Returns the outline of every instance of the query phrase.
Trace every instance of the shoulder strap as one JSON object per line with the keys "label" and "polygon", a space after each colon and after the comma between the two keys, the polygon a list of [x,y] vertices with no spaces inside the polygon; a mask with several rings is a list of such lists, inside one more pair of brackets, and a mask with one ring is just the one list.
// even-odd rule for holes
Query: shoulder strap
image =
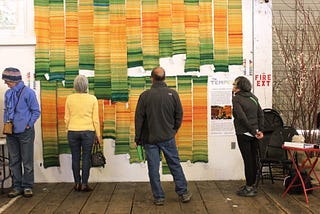
{"label": "shoulder strap", "polygon": [[20,91],[19,95],[18,96],[18,100],[15,106],[14,111],[15,111],[20,99],[21,94],[23,90],[25,87],[24,85],[23,87]]}
{"label": "shoulder strap", "polygon": [[249,99],[251,99],[257,106],[258,104],[257,100],[252,97],[249,97]]}

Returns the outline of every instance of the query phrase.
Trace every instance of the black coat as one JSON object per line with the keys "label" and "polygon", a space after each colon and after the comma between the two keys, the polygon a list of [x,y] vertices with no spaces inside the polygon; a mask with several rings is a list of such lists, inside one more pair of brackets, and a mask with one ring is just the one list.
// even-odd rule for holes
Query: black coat
{"label": "black coat", "polygon": [[150,89],[143,92],[140,96],[137,105],[135,115],[135,142],[138,144],[147,143],[152,144],[162,142],[173,138],[180,127],[182,122],[183,116],[183,111],[180,99],[178,94],[175,90],[168,88],[165,82],[155,82]]}
{"label": "black coat", "polygon": [[263,111],[262,110],[258,101],[257,97],[250,92],[244,92],[240,91],[235,94],[232,99],[234,123],[236,134],[243,134],[247,132],[251,133],[254,137],[256,133],[256,130],[263,131],[264,121]]}

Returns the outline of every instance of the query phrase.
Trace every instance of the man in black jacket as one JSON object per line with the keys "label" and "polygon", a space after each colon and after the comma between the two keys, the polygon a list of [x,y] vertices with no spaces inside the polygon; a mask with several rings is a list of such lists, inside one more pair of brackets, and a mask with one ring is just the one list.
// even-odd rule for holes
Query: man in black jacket
{"label": "man in black jacket", "polygon": [[140,95],[135,114],[135,140],[136,144],[142,144],[145,150],[148,167],[148,172],[155,205],[163,205],[165,196],[161,186],[159,170],[160,162],[160,151],[162,151],[165,157],[171,173],[174,179],[175,185],[175,190],[183,203],[190,201],[192,195],[187,188],[187,182],[182,168],[180,162],[176,145],[175,136],[182,123],[183,111],[179,96],[175,90],[168,88],[165,82],[165,72],[163,68],[159,67],[155,67],[152,71],[151,75],[152,85],[151,89],[144,92]]}

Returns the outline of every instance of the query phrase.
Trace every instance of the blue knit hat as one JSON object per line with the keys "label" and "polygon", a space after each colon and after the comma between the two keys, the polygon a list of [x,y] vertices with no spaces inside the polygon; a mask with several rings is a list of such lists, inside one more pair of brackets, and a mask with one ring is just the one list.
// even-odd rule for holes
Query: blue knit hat
{"label": "blue knit hat", "polygon": [[2,78],[4,81],[13,82],[18,82],[22,80],[21,73],[19,69],[11,67],[8,67],[7,69],[6,67],[2,74]]}

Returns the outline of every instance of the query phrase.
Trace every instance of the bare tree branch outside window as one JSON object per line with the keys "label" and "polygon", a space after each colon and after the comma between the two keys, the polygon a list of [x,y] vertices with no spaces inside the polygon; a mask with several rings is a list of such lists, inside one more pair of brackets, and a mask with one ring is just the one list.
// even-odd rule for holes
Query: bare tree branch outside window
{"label": "bare tree branch outside window", "polygon": [[294,7],[292,11],[294,11],[291,16],[283,11],[274,12],[273,16],[274,23],[273,28],[276,42],[279,52],[279,59],[273,59],[279,61],[280,71],[274,73],[273,88],[273,108],[279,111],[283,118],[286,124],[292,126],[297,129],[302,130],[302,134],[305,138],[305,142],[314,143],[318,142],[317,132],[311,131],[317,129],[316,125],[317,119],[317,115],[319,111],[320,91],[320,16],[320,12],[315,3],[313,7],[306,8],[303,0],[295,0],[295,5],[290,5],[290,7]]}

